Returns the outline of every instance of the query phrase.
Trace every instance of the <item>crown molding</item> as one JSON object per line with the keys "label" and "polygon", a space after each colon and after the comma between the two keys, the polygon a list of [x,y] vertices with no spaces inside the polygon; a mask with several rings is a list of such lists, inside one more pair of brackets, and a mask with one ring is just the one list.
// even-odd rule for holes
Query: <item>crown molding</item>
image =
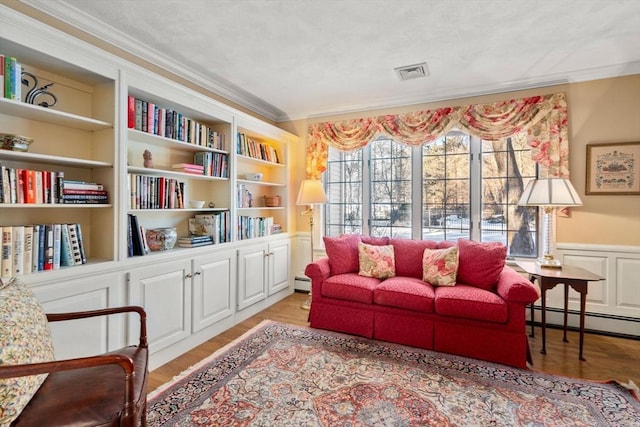
{"label": "crown molding", "polygon": [[285,113],[272,105],[215,75],[204,75],[186,67],[181,66],[172,58],[139,42],[119,30],[100,21],[70,5],[63,0],[52,2],[42,2],[27,0],[17,0],[20,2],[90,35],[104,42],[189,81],[269,119],[274,121],[278,118],[285,117]]}

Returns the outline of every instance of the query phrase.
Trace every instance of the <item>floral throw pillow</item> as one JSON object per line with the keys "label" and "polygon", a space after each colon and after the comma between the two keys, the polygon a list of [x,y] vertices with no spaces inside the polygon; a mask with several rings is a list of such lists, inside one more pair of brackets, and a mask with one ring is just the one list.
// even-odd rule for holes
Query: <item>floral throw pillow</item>
{"label": "floral throw pillow", "polygon": [[435,286],[454,286],[456,282],[458,267],[458,246],[454,246],[444,249],[425,249],[423,255],[423,281],[428,282]]}
{"label": "floral throw pillow", "polygon": [[395,266],[394,247],[391,245],[371,245],[363,243],[358,243],[359,259],[359,275],[369,277],[384,279],[395,276]]}

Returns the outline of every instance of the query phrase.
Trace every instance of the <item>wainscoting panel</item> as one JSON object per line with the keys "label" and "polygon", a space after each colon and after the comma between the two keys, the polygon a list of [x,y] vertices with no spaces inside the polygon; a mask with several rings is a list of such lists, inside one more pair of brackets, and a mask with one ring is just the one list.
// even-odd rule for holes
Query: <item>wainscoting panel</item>
{"label": "wainscoting panel", "polygon": [[[589,283],[586,306],[586,329],[601,332],[634,336],[640,338],[640,246],[622,246],[558,243],[557,254],[564,264],[582,267],[606,279],[599,281],[593,281]],[[547,292],[547,320],[549,324],[561,325],[563,320],[562,313],[564,297],[564,286],[557,287]],[[569,295],[569,325],[576,328],[579,324],[579,294],[570,288]],[[540,301],[537,302],[536,321],[540,319]]]}

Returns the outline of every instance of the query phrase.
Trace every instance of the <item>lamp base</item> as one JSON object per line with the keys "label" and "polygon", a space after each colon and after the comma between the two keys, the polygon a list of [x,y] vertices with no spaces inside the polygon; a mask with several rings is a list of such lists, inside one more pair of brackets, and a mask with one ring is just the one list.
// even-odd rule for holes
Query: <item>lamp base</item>
{"label": "lamp base", "polygon": [[310,310],[311,308],[311,302],[312,300],[311,293],[310,291],[308,298],[300,307],[304,310]]}
{"label": "lamp base", "polygon": [[536,260],[536,263],[539,267],[544,268],[562,268],[562,266],[561,262],[557,259],[552,256],[554,255],[545,255],[545,256]]}

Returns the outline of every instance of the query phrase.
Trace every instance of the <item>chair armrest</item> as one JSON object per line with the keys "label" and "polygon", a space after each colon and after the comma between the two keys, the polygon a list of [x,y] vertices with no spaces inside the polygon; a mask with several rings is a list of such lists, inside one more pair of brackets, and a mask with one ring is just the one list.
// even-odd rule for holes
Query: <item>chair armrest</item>
{"label": "chair armrest", "polygon": [[132,359],[126,355],[112,354],[101,355],[79,358],[27,364],[15,365],[0,365],[0,378],[8,378],[32,375],[36,375],[71,370],[114,364],[121,366],[125,374],[125,379],[133,375],[134,369],[134,363]]}
{"label": "chair armrest", "polygon": [[329,259],[326,257],[317,260],[308,264],[305,269],[305,275],[309,277],[312,281],[317,280],[321,282],[328,278],[330,275],[330,270]]}
{"label": "chair armrest", "polygon": [[73,320],[101,316],[115,314],[134,312],[138,313],[140,322],[140,328],[139,347],[146,348],[148,347],[147,333],[146,328],[146,320],[147,316],[145,310],[139,306],[125,306],[121,307],[116,307],[94,310],[78,312],[58,313],[50,313],[46,315],[49,322]]}
{"label": "chair armrest", "polygon": [[535,302],[540,296],[540,289],[525,278],[512,268],[506,265],[499,276],[497,284],[497,292],[505,301],[519,303],[526,305]]}

